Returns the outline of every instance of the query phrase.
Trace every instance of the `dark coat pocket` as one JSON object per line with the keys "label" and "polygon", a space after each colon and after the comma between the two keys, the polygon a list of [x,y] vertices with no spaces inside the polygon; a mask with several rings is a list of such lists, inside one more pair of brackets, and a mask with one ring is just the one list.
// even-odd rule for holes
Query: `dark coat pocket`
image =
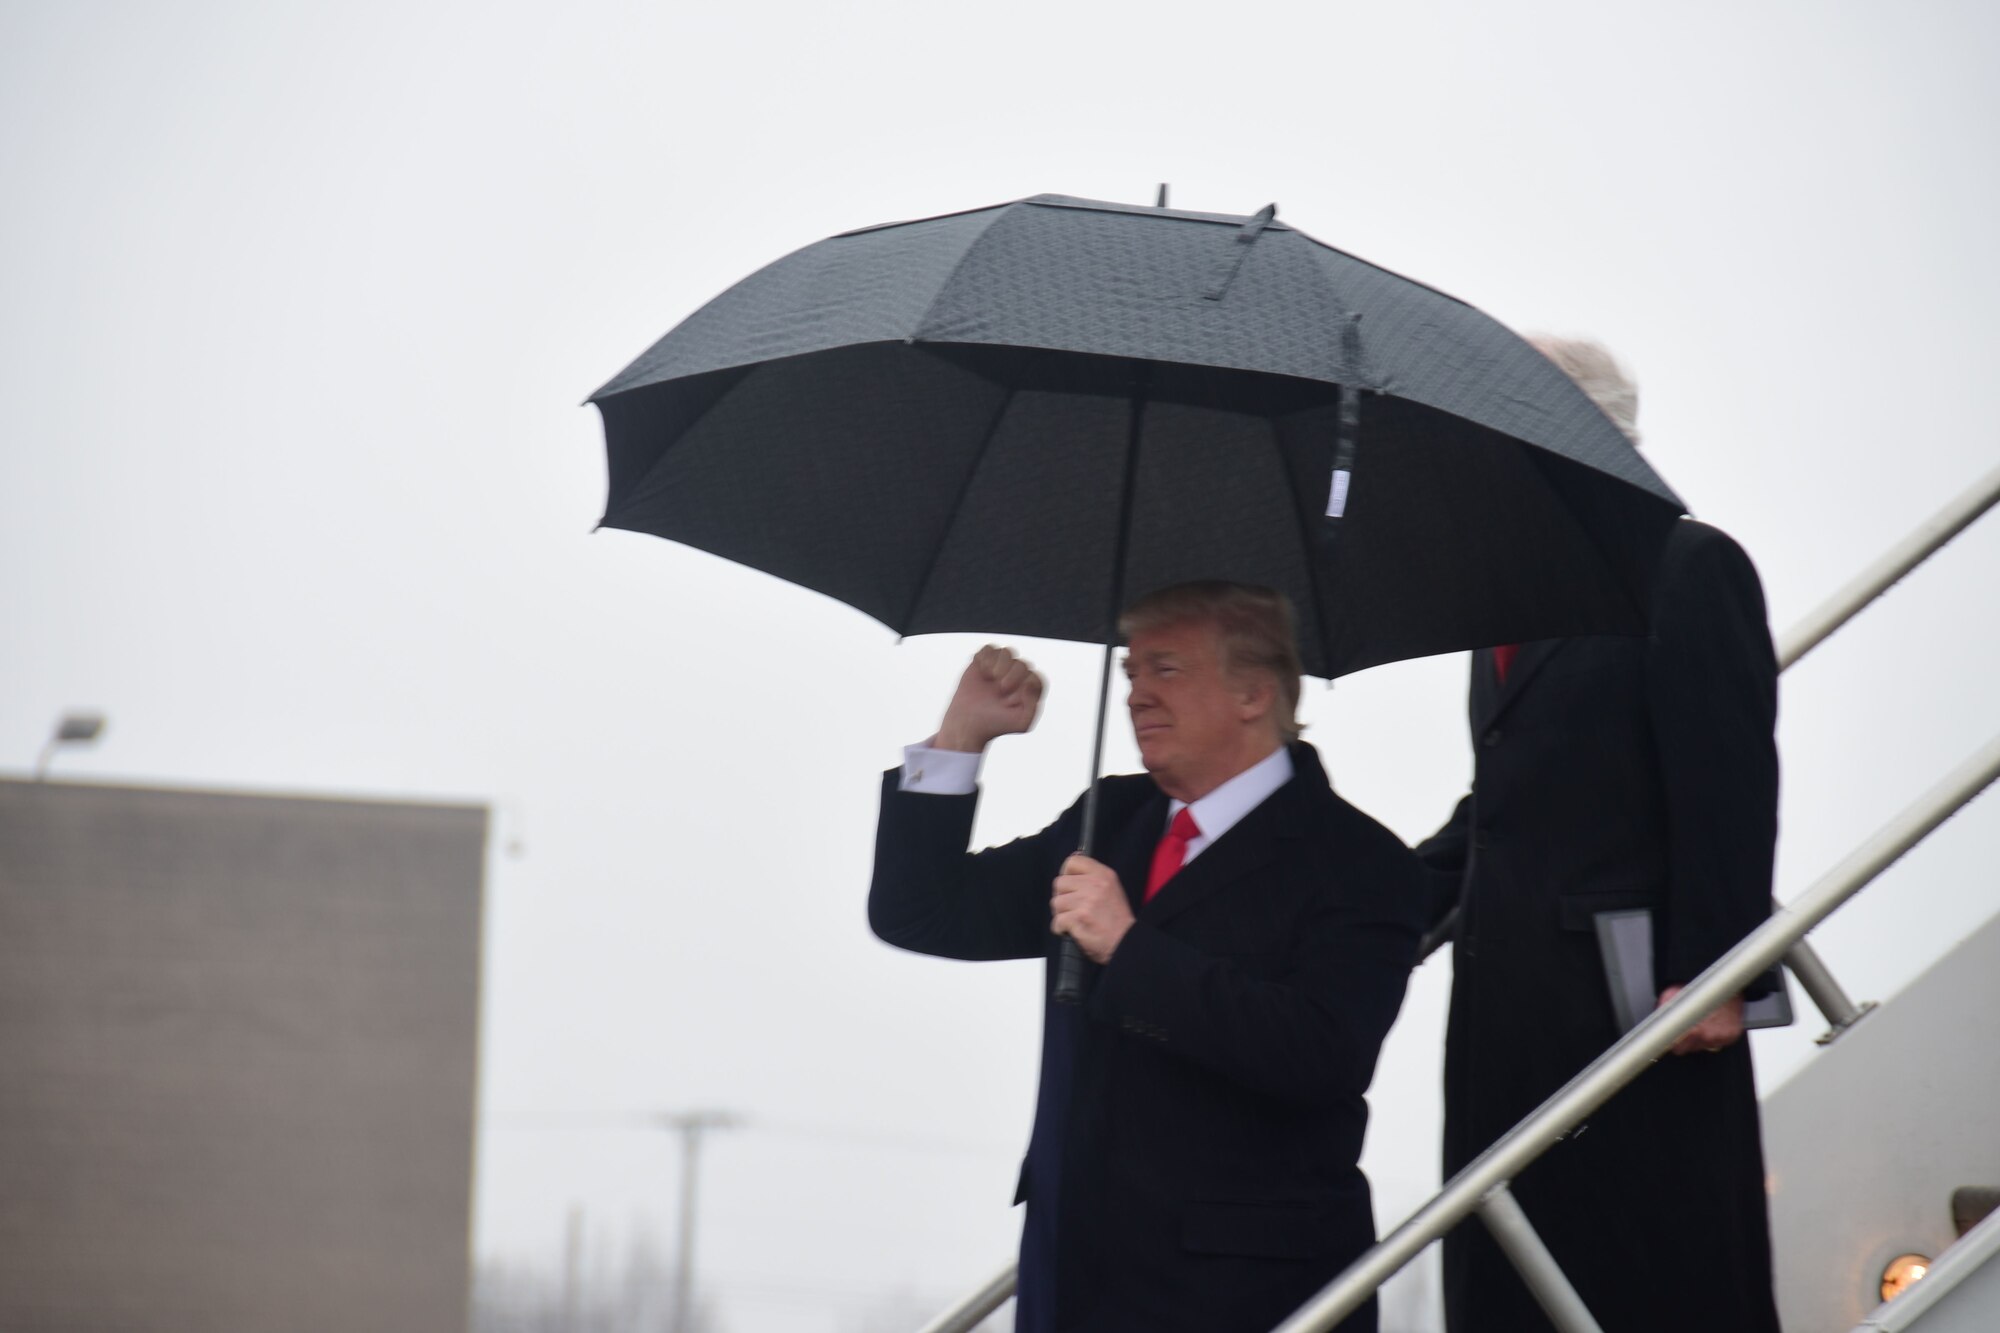
{"label": "dark coat pocket", "polygon": [[1326,1210],[1308,1205],[1197,1202],[1186,1205],[1183,1215],[1182,1240],[1184,1250],[1195,1253],[1271,1258],[1300,1259],[1319,1257],[1332,1251],[1341,1239],[1338,1228]]}

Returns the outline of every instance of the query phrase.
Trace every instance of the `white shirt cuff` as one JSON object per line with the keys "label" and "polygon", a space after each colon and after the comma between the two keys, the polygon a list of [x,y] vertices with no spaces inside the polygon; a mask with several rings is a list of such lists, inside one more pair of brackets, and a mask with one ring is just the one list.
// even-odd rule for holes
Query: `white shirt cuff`
{"label": "white shirt cuff", "polygon": [[900,791],[944,795],[966,795],[975,792],[984,753],[936,749],[920,744],[905,747],[899,787]]}

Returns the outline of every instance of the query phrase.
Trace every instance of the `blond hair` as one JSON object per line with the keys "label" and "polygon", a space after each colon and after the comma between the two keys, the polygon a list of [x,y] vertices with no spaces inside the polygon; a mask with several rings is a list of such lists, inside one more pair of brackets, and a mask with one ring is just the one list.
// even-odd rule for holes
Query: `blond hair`
{"label": "blond hair", "polygon": [[1118,630],[1128,640],[1135,633],[1177,624],[1200,623],[1215,627],[1225,669],[1229,674],[1262,673],[1273,679],[1277,697],[1273,713],[1284,741],[1296,740],[1303,728],[1296,718],[1303,671],[1297,645],[1295,616],[1290,602],[1282,593],[1260,586],[1217,580],[1204,580],[1173,585],[1149,593],[1132,604],[1119,619]]}
{"label": "blond hair", "polygon": [[1572,379],[1635,445],[1640,442],[1637,418],[1639,400],[1636,384],[1608,348],[1593,340],[1537,333],[1526,335],[1526,340]]}

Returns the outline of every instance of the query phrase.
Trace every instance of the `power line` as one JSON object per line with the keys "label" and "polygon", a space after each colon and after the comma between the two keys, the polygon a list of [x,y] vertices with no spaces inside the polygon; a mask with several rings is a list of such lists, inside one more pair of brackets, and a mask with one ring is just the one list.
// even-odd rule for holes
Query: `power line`
{"label": "power line", "polygon": [[[759,1120],[754,1127],[761,1133],[890,1150],[1015,1160],[1021,1155],[1019,1147],[804,1122]],[[657,1112],[574,1111],[497,1113],[484,1118],[481,1125],[495,1130],[573,1132],[631,1132],[658,1128],[662,1120]]]}

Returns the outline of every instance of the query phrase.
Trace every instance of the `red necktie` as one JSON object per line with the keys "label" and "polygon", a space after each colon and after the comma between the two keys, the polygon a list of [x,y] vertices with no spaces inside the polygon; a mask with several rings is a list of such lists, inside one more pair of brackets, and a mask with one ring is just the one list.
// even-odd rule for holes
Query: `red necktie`
{"label": "red necktie", "polygon": [[1509,644],[1493,647],[1492,652],[1498,682],[1504,685],[1509,668],[1519,648],[1519,644]]}
{"label": "red necktie", "polygon": [[1188,807],[1183,807],[1174,817],[1166,833],[1157,844],[1152,862],[1144,901],[1150,902],[1160,889],[1184,864],[1188,844],[1201,834]]}

